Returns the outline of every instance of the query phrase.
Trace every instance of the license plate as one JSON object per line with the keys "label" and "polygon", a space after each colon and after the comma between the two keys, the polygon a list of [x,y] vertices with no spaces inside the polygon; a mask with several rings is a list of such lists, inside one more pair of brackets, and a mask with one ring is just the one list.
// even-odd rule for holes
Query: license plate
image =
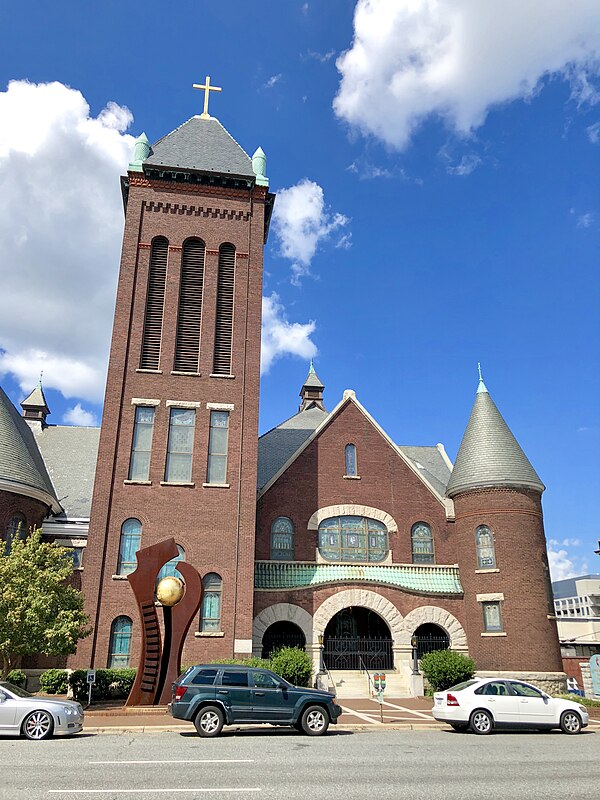
{"label": "license plate", "polygon": [[437,705],[441,705],[443,701],[442,698],[435,698],[435,704]]}

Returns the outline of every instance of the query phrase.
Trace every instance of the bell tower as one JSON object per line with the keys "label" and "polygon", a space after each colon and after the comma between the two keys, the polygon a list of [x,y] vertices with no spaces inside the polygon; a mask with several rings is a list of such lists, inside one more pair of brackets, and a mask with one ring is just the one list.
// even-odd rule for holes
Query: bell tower
{"label": "bell tower", "polygon": [[[135,568],[135,551],[172,536],[178,545],[180,559],[190,562],[204,578],[204,603],[196,624],[192,624],[184,648],[184,661],[210,660],[251,654],[253,597],[263,250],[274,200],[266,176],[266,157],[259,147],[252,159],[217,119],[208,114],[209,91],[217,90],[206,80],[204,110],[152,145],[143,133],[137,140],[127,175],[121,179],[125,211],[125,225],[100,443],[84,572],[87,609],[94,624],[94,634],[82,642],[75,658],[78,665],[111,666],[123,661],[136,665],[139,652],[139,634],[134,598],[125,576]],[[129,634],[130,648],[125,651],[123,631]],[[166,568],[175,571],[177,559]]]}

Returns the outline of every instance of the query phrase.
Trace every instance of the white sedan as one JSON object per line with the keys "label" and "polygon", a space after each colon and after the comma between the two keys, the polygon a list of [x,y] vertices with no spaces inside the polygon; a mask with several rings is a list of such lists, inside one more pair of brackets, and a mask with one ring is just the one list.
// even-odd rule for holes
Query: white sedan
{"label": "white sedan", "polygon": [[586,707],[572,701],[551,697],[533,685],[517,680],[508,679],[504,680],[487,678],[470,680],[434,694],[433,716],[436,720],[446,722],[459,731],[470,729],[477,734],[489,734],[496,727],[527,727],[541,730],[559,727],[564,733],[575,734],[588,725],[589,719]]}
{"label": "white sedan", "polygon": [[34,740],[42,740],[55,735],[71,735],[82,731],[84,714],[80,704],[72,701],[35,696],[22,689],[7,682],[0,681],[0,736],[22,736]]}

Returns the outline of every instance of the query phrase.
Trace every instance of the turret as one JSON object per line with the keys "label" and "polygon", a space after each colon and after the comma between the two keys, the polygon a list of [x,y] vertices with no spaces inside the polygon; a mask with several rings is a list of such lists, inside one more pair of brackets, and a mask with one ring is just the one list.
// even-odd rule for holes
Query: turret
{"label": "turret", "polygon": [[300,396],[302,401],[300,406],[299,411],[304,411],[311,408],[318,408],[326,412],[323,402],[323,396],[324,386],[316,374],[312,360],[311,361],[308,375],[301,389]]}
{"label": "turret", "polygon": [[46,417],[50,414],[50,410],[47,404],[40,379],[39,383],[25,399],[20,404],[23,410],[23,416],[31,428],[35,430],[46,427]]}

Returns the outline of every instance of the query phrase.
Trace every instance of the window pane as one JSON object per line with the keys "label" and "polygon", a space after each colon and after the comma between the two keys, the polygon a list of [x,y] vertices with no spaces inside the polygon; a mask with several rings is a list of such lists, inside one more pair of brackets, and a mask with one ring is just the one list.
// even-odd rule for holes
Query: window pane
{"label": "window pane", "polygon": [[496,564],[493,536],[490,530],[487,526],[479,526],[476,531],[476,542],[478,565],[479,568],[495,568]]}
{"label": "window pane", "polygon": [[202,602],[201,611],[200,630],[204,632],[221,631],[221,611],[222,579],[217,573],[209,573],[203,577],[203,588],[204,592]]}
{"label": "window pane", "polygon": [[208,455],[207,478],[207,483],[226,483],[227,479],[228,425],[229,427],[229,412],[217,411],[212,411],[210,418],[209,451]]}
{"label": "window pane", "polygon": [[244,671],[224,671],[222,675],[221,685],[226,686],[248,687],[248,673]]}
{"label": "window pane", "polygon": [[123,523],[121,527],[121,532],[117,570],[117,574],[129,574],[137,568],[136,553],[139,548],[141,540],[141,523],[136,518],[130,518]]}
{"label": "window pane", "polygon": [[194,426],[195,422],[195,409],[183,409],[171,408],[171,424],[178,426]]}
{"label": "window pane", "polygon": [[424,523],[418,523],[411,529],[411,534],[413,563],[434,563],[433,537],[430,527]]}
{"label": "window pane", "polygon": [[502,626],[500,612],[500,607],[499,603],[483,603],[484,623],[484,628],[486,632],[497,632],[502,631]]}
{"label": "window pane", "polygon": [[212,455],[217,454],[224,455],[227,453],[228,433],[228,428],[211,428],[211,436],[210,451]]}
{"label": "window pane", "polygon": [[203,669],[198,672],[192,680],[192,684],[197,685],[213,685],[216,677],[217,671],[216,669]]}
{"label": "window pane", "polygon": [[167,482],[191,482],[192,455],[191,454],[170,454],[167,456],[166,479]]}
{"label": "window pane", "polygon": [[185,550],[179,545],[177,545],[178,555],[166,563],[161,569],[157,577],[157,583],[165,577],[177,577],[183,580],[183,578],[177,570],[177,564],[181,561],[185,561]]}
{"label": "window pane", "polygon": [[354,445],[350,444],[346,446],[345,454],[346,456],[346,475],[351,476],[357,476],[356,457],[356,449]]}
{"label": "window pane", "polygon": [[137,452],[133,451],[130,468],[129,480],[138,481],[147,481],[149,476],[150,456],[150,452]]}
{"label": "window pane", "polygon": [[129,475],[129,480],[148,480],[150,463],[150,455],[152,444],[154,413],[154,408],[139,406],[136,408]]}
{"label": "window pane", "polygon": [[375,520],[354,516],[343,516],[324,520],[319,527],[319,548],[321,556],[329,561],[354,562],[375,562],[382,561],[386,556],[388,551],[387,530],[383,524]]}
{"label": "window pane", "polygon": [[208,483],[226,483],[226,477],[227,457],[219,455],[214,457],[214,455],[209,457],[208,472]]}
{"label": "window pane", "polygon": [[115,619],[111,627],[109,646],[109,651],[108,668],[128,667],[129,663],[132,628],[132,622],[130,617],[122,616]]}

